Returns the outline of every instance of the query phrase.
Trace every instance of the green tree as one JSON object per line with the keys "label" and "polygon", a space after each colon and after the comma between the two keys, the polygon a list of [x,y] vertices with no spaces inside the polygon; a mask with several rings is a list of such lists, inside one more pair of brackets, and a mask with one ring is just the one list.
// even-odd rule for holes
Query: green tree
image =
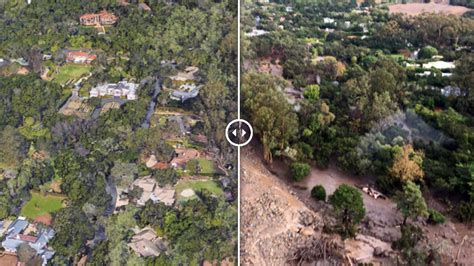
{"label": "green tree", "polygon": [[308,86],[307,86],[304,91],[304,95],[305,99],[306,99],[312,103],[314,103],[318,101],[320,96],[320,89],[319,85],[313,84]]}
{"label": "green tree", "polygon": [[426,59],[430,59],[434,56],[438,54],[438,50],[434,47],[429,45],[424,47],[419,51],[419,58]]}
{"label": "green tree", "polygon": [[200,173],[201,171],[199,160],[195,159],[192,159],[186,163],[186,170],[188,171],[190,175],[196,175]]}
{"label": "green tree", "polygon": [[58,211],[54,217],[53,228],[56,232],[55,237],[51,240],[51,245],[56,252],[58,256],[62,257],[67,261],[71,261],[78,253],[86,251],[85,250],[86,241],[92,239],[94,234],[94,231],[85,214],[81,209],[74,207],[68,207]]}
{"label": "green tree", "polygon": [[6,126],[0,133],[0,168],[14,168],[19,165],[26,154],[27,148],[27,144],[23,137],[19,134],[16,129],[10,126]]}
{"label": "green tree", "polygon": [[17,250],[17,254],[19,261],[24,263],[28,265],[28,264],[36,255],[36,250],[31,247],[28,243],[21,243]]}
{"label": "green tree", "polygon": [[282,93],[277,89],[282,81],[275,78],[269,75],[252,73],[244,75],[242,83],[242,89],[244,105],[245,109],[250,117],[250,121],[254,127],[256,133],[260,136],[263,146],[265,160],[271,163],[274,150],[284,150],[288,145],[290,140],[295,137],[298,130],[298,119],[296,115]]}
{"label": "green tree", "polygon": [[363,218],[365,214],[365,210],[362,196],[361,192],[356,188],[345,184],[341,184],[336,190],[329,198],[329,203],[333,206],[337,219],[339,220],[340,232],[343,237],[354,237],[356,232],[356,226]]}
{"label": "green tree", "polygon": [[403,224],[404,226],[408,218],[424,217],[428,217],[428,212],[426,203],[420,190],[419,186],[414,183],[410,181],[407,181],[403,188],[403,192],[399,194],[396,198],[397,202],[397,209],[400,210],[404,217]]}
{"label": "green tree", "polygon": [[301,163],[295,162],[291,164],[290,165],[290,174],[291,178],[295,181],[300,181],[309,175],[311,169],[309,165],[305,163]]}

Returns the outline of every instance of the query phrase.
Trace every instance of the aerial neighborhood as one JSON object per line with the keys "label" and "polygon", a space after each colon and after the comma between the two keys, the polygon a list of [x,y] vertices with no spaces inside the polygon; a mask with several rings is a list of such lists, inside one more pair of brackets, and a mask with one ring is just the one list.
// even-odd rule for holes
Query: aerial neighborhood
{"label": "aerial neighborhood", "polygon": [[241,102],[244,115],[252,125],[260,144],[259,149],[248,149],[241,155],[241,222],[244,235],[241,260],[243,265],[259,265],[263,261],[271,265],[389,265],[472,264],[474,237],[472,227],[466,232],[460,228],[470,227],[474,218],[474,191],[470,183],[474,176],[473,139],[467,141],[466,136],[473,134],[474,103],[473,99],[474,55],[474,4],[463,1],[420,0],[370,1],[263,1],[245,1],[242,8],[242,65]]}
{"label": "aerial neighborhood", "polygon": [[[231,265],[236,259],[237,186],[235,166],[235,154],[215,128],[227,122],[227,115],[215,117],[220,104],[227,106],[235,90],[227,84],[236,84],[231,49],[221,42],[237,37],[228,19],[234,16],[228,3],[208,2],[197,8],[179,3],[159,3],[155,1],[93,1],[81,0],[64,3],[34,0],[9,2],[3,5],[0,56],[0,266],[34,265],[195,265],[204,263]],[[212,99],[218,94],[229,94],[218,103],[200,98],[207,85],[206,94]],[[218,87],[215,93],[208,83]],[[230,117],[235,109],[227,112]]]}

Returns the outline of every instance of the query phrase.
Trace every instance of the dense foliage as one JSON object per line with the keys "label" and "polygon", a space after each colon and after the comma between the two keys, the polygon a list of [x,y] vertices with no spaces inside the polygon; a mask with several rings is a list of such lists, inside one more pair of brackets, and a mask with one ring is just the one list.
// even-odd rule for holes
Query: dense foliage
{"label": "dense foliage", "polygon": [[[244,110],[255,126],[256,132],[263,144],[265,157],[269,162],[275,155],[294,161],[311,162],[322,168],[334,163],[353,174],[369,176],[382,192],[393,196],[408,183],[413,181],[423,189],[428,188],[435,197],[447,203],[448,210],[462,221],[472,221],[474,194],[474,159],[472,152],[474,142],[473,93],[474,76],[472,47],[474,43],[474,21],[470,17],[427,13],[416,16],[391,15],[383,8],[371,8],[369,12],[354,9],[353,3],[341,2],[334,3],[295,4],[293,12],[285,12],[285,6],[265,7],[248,4],[243,16],[243,30],[248,33],[254,28],[265,31],[261,36],[243,36],[242,48],[246,70],[242,83]],[[453,63],[453,69],[424,69],[423,64],[436,62]],[[268,118],[280,121],[267,130],[261,130]],[[260,101],[260,92],[265,92],[265,100]],[[292,134],[281,135],[282,131]],[[291,130],[285,129],[291,124]]]}
{"label": "dense foliage", "polygon": [[[33,1],[28,5],[23,1],[14,0],[0,4],[0,57],[12,63],[7,67],[0,66],[0,219],[18,216],[22,206],[30,199],[30,190],[61,194],[64,198],[64,208],[52,214],[52,226],[57,232],[51,244],[56,253],[53,265],[75,264],[86,254],[91,265],[198,264],[205,260],[216,261],[235,257],[237,218],[235,202],[228,202],[222,197],[216,198],[204,192],[186,203],[179,203],[175,208],[149,203],[141,209],[129,206],[122,212],[114,214],[114,186],[127,187],[138,177],[149,175],[161,186],[174,186],[181,175],[174,169],[148,169],[141,158],[153,154],[159,162],[168,162],[175,157],[174,148],[167,141],[167,136],[175,129],[167,123],[162,126],[143,126],[154,92],[155,78],[172,75],[188,66],[199,67],[199,80],[205,85],[200,96],[183,104],[169,100],[169,94],[161,93],[156,104],[161,107],[181,107],[185,112],[199,115],[202,119],[191,131],[206,135],[209,140],[209,146],[224,163],[235,163],[235,154],[224,138],[224,126],[235,117],[237,34],[236,1],[146,1],[151,10],[141,10],[136,0],[126,5],[114,0],[85,1]],[[100,113],[96,116],[64,115],[58,112],[70,96],[76,85],[68,81],[63,83],[57,77],[66,65],[65,50],[88,50],[98,56],[87,70],[91,77],[82,80],[80,94],[103,82],[117,82],[125,79],[141,83],[136,101],[128,101],[118,108],[100,114],[101,99],[93,98],[83,101],[83,107]],[[127,247],[136,226],[151,226],[168,244],[168,252],[159,257],[145,260],[134,253]],[[116,24],[104,28],[106,34],[98,34],[98,28],[79,25],[79,17],[85,13],[94,13],[105,9],[119,18]],[[21,58],[29,64],[22,71],[11,71],[22,68],[14,61]],[[129,195],[139,198],[143,191],[135,187]],[[42,58],[51,54],[51,60]]]}

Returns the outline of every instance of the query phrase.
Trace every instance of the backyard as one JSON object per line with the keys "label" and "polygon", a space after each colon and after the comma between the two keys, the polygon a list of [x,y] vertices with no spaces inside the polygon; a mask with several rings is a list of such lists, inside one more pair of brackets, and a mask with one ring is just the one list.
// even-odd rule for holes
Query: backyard
{"label": "backyard", "polygon": [[62,208],[63,208],[63,201],[65,197],[60,195],[56,195],[48,194],[44,195],[38,192],[31,192],[31,199],[24,206],[21,211],[21,215],[31,219],[35,219],[40,216],[49,215]]}
{"label": "backyard", "polygon": [[202,158],[197,158],[198,163],[199,161],[200,170],[201,168],[200,174],[203,175],[209,175],[211,176],[215,174],[216,172],[214,165],[214,162],[210,160]]}
{"label": "backyard", "polygon": [[186,198],[187,199],[193,198],[196,196],[189,197],[185,197],[181,195],[184,190],[192,189],[194,192],[201,191],[205,189],[217,196],[219,196],[223,194],[222,190],[216,182],[212,180],[188,180],[190,181],[179,182],[176,186],[176,194],[178,199],[182,199]]}
{"label": "backyard", "polygon": [[91,66],[87,65],[71,64],[66,64],[58,68],[58,73],[54,75],[53,80],[58,83],[62,85],[66,84],[68,81],[73,80],[77,80],[83,76],[91,71]]}

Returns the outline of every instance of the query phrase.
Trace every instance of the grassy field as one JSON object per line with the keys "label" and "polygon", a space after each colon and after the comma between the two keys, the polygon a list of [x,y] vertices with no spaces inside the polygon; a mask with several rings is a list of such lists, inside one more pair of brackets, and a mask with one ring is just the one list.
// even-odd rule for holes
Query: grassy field
{"label": "grassy field", "polygon": [[191,181],[179,182],[176,186],[176,194],[178,199],[182,199],[184,198],[180,195],[182,191],[189,188],[196,192],[205,189],[209,191],[213,194],[217,196],[219,196],[223,194],[222,190],[216,182],[212,180],[189,180]]}
{"label": "grassy field", "polygon": [[88,65],[70,64],[65,64],[59,68],[59,73],[54,76],[53,80],[58,83],[61,84],[65,84],[67,81],[72,80],[77,80],[84,75],[90,72],[92,68]]}
{"label": "grassy field", "polygon": [[36,192],[31,192],[32,197],[29,202],[25,204],[21,211],[21,215],[29,218],[34,219],[38,217],[43,215],[53,213],[63,207],[63,201],[65,198],[64,196],[56,195],[44,195],[40,193]]}

